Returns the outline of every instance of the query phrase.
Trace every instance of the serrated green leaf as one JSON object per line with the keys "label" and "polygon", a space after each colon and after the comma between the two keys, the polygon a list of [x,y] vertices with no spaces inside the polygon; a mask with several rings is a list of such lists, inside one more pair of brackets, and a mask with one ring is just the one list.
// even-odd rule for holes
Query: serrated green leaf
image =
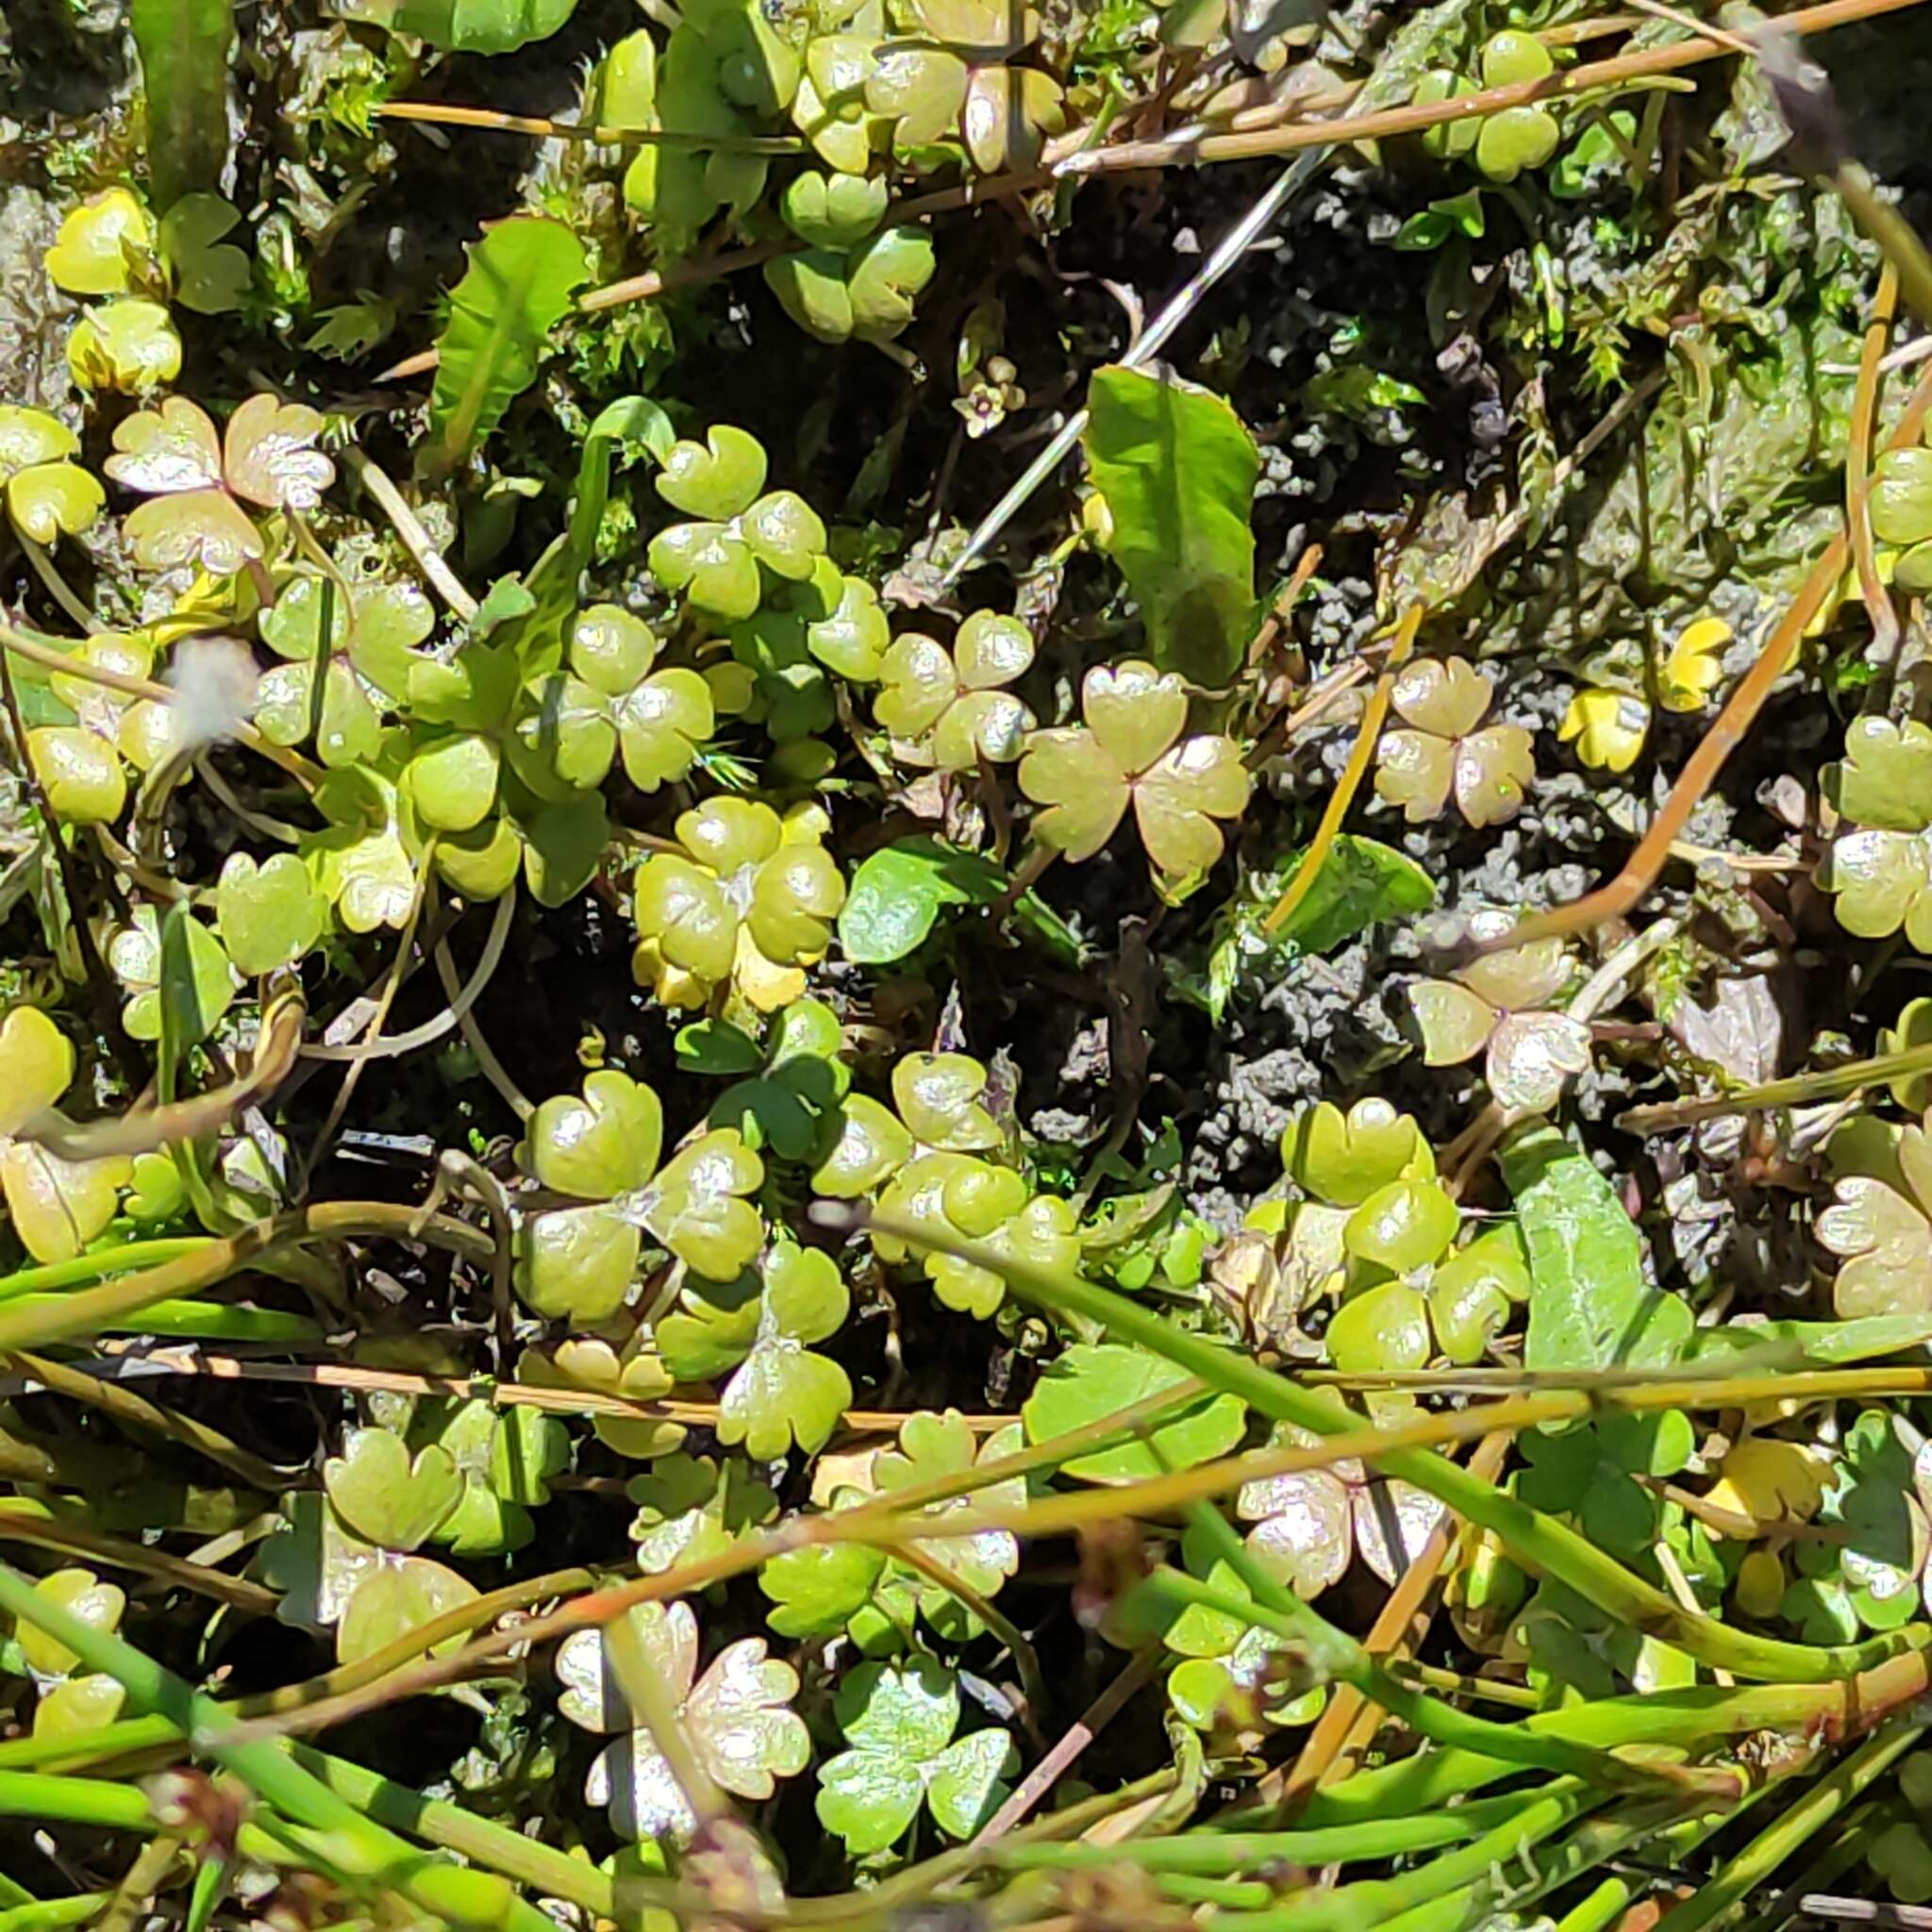
{"label": "serrated green leaf", "polygon": [[1111,366],[1095,373],[1090,387],[1091,420],[1084,439],[1094,481],[1111,516],[1108,547],[1139,604],[1155,663],[1210,688],[1224,687],[1238,669],[1254,623],[1254,540],[1249,517],[1259,463],[1253,439],[1226,401],[1202,389]]}
{"label": "serrated green leaf", "polygon": [[588,259],[582,242],[561,222],[524,214],[495,223],[469,251],[469,268],[450,296],[449,319],[438,341],[439,361],[431,400],[430,424],[438,463],[446,470],[456,468],[491,434],[512,401],[534,381],[550,329],[570,311],[575,290],[587,278]]}

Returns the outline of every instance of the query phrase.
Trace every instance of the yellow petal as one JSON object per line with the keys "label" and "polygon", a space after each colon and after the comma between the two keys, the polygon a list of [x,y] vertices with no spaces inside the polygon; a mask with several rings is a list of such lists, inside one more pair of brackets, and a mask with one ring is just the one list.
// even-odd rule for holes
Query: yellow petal
{"label": "yellow petal", "polygon": [[1709,1502],[1766,1524],[1811,1521],[1822,1505],[1828,1472],[1814,1453],[1800,1444],[1766,1437],[1745,1437],[1735,1444],[1720,1464],[1718,1482],[1708,1493]]}
{"label": "yellow petal", "polygon": [[1648,730],[1649,708],[1634,696],[1606,690],[1582,690],[1574,696],[1558,730],[1559,741],[1575,743],[1578,758],[1588,766],[1618,773],[1629,770],[1641,751]]}

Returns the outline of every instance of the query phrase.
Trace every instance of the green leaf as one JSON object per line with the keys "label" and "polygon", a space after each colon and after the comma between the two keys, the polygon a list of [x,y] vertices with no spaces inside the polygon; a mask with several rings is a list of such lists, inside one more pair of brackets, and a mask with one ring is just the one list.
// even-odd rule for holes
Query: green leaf
{"label": "green leaf", "polygon": [[235,37],[232,0],[134,0],[129,18],[142,70],[151,199],[164,215],[181,196],[195,192],[218,193],[228,147],[227,65]]}
{"label": "green leaf", "polygon": [[979,1731],[954,1742],[960,1707],[955,1676],[931,1658],[918,1657],[906,1664],[867,1663],[851,1670],[841,1682],[834,1707],[850,1748],[821,1767],[817,1816],[858,1856],[882,1851],[898,1840],[911,1824],[924,1800],[943,1831],[962,1840],[977,1829],[1005,1795],[999,1775],[1016,1762],[1009,1738],[1001,1730]]}
{"label": "green leaf", "polygon": [[[1372,924],[1429,909],[1436,902],[1435,885],[1425,869],[1394,849],[1372,839],[1344,834],[1337,837],[1310,890],[1274,937],[1278,943],[1293,942],[1302,953],[1325,954]],[[1291,872],[1300,861],[1297,854],[1286,869]]]}
{"label": "green leaf", "polygon": [[1680,1357],[1693,1327],[1688,1307],[1679,1298],[1645,1289],[1641,1237],[1608,1179],[1553,1128],[1541,1125],[1513,1139],[1503,1151],[1503,1173],[1516,1198],[1521,1230],[1529,1254],[1532,1278],[1524,1352],[1524,1366],[1533,1371],[1668,1366]]}
{"label": "green leaf", "polygon": [[381,1427],[356,1427],[349,1431],[343,1455],[328,1458],[324,1467],[324,1485],[330,1503],[349,1529],[371,1542],[402,1552],[417,1549],[458,1507],[465,1480],[449,1451],[433,1443],[411,1457],[401,1437]]}
{"label": "green leaf", "polygon": [[1156,664],[1210,688],[1222,688],[1234,676],[1254,625],[1254,541],[1249,517],[1259,463],[1253,441],[1228,403],[1202,389],[1113,366],[1097,372],[1090,387],[1091,418],[1085,440],[1092,475],[1113,522],[1108,546],[1140,607]]}
{"label": "green leaf", "polygon": [[[859,964],[887,964],[908,957],[926,939],[943,907],[995,904],[1011,885],[1008,874],[992,860],[924,836],[901,840],[870,855],[855,872],[839,923],[840,942],[848,959]],[[1079,960],[1080,941],[1048,907],[1029,891],[1017,903],[1014,913],[1053,951],[1070,961]]]}
{"label": "green leaf", "polygon": [[479,54],[505,54],[555,34],[571,19],[576,0],[397,0],[397,4],[353,9],[354,17],[370,18],[392,31],[415,36],[441,49]]}
{"label": "green leaf", "polygon": [[958,1740],[927,1767],[926,1799],[931,1814],[943,1831],[959,1841],[969,1839],[990,1820],[1008,1792],[1001,1774],[1014,1766],[1016,1752],[1006,1732],[987,1728]]}
{"label": "green leaf", "polygon": [[853,1543],[809,1546],[779,1555],[763,1565],[758,1574],[759,1587],[774,1605],[766,1621],[775,1634],[793,1639],[831,1635],[844,1630],[854,1616],[870,1599],[886,1565],[883,1552],[867,1545]]}
{"label": "green leaf", "polygon": [[224,866],[216,888],[216,910],[223,940],[237,970],[248,976],[258,976],[300,958],[320,938],[327,918],[327,907],[300,858],[285,851],[258,865],[248,854],[233,853]]}
{"label": "green leaf", "polygon": [[[1183,1371],[1165,1359],[1123,1344],[1072,1346],[1048,1368],[1022,1410],[1028,1440],[1037,1443],[1088,1425],[1189,1378]],[[1224,1394],[1201,1398],[1151,1429],[1151,1441],[1134,1441],[1074,1457],[1063,1466],[1067,1474],[1092,1479],[1118,1480],[1149,1477],[1206,1462],[1232,1448],[1243,1432],[1246,1411],[1239,1397]]]}
{"label": "green leaf", "polygon": [[764,1061],[757,1042],[737,1026],[723,1019],[707,1019],[679,1029],[675,1043],[679,1072],[701,1074],[738,1075],[757,1071]]}
{"label": "green leaf", "polygon": [[490,435],[514,398],[532,384],[549,330],[570,311],[575,290],[586,279],[589,265],[582,242],[562,223],[540,216],[513,216],[491,225],[469,251],[469,269],[451,294],[449,319],[438,341],[439,361],[431,401],[431,429],[438,461],[445,471],[457,467]]}
{"label": "green leaf", "polygon": [[235,984],[227,955],[209,929],[177,905],[166,917],[161,931],[159,986],[164,1031],[171,1054],[176,1057],[211,1035],[233,1000]]}

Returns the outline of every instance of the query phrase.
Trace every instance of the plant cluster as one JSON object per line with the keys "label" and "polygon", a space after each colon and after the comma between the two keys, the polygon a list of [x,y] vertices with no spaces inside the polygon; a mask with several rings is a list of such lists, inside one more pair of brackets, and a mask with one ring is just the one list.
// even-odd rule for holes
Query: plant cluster
{"label": "plant cluster", "polygon": [[[125,19],[78,8],[0,52],[25,102],[0,252],[0,1932],[979,1924],[1296,1932],[1784,1927],[1818,1890],[1932,1898],[1924,1713],[1932,1656],[1932,756],[1917,600],[1932,578],[1931,395],[1890,339],[1932,272],[1877,149],[1819,178],[1779,158],[1781,114],[1830,128],[1833,101],[1687,16],[1582,18],[1465,0],[1420,10],[925,0],[703,0],[623,20],[575,0],[358,0],[334,8],[131,0]],[[1298,155],[1241,214],[1225,161]],[[1867,65],[1860,130],[1902,121]]]}

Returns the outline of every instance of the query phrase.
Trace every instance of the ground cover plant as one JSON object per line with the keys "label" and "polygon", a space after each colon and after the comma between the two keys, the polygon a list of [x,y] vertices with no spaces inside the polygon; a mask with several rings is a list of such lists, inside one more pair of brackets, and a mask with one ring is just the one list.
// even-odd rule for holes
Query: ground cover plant
{"label": "ground cover plant", "polygon": [[1773,1932],[1807,1918],[1907,1927],[1932,1893],[1932,755],[1924,600],[1932,587],[1924,18],[1910,0],[1743,6],[1147,0],[28,0],[0,29],[0,1930],[1199,1927],[1205,1932]]}

